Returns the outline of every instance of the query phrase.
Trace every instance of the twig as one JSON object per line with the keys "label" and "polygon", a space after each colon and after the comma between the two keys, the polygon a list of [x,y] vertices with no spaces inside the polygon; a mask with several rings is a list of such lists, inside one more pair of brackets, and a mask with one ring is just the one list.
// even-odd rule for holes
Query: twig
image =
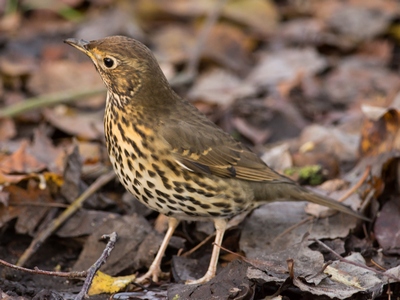
{"label": "twig", "polygon": [[41,270],[36,267],[34,269],[30,269],[22,267],[12,264],[0,259],[0,264],[15,270],[21,271],[29,273],[45,275],[52,276],[62,277],[66,277],[71,279],[84,278],[87,276],[87,271],[82,271],[78,272],[78,271],[67,272],[63,272],[49,271]]}
{"label": "twig", "polygon": [[96,273],[100,268],[106,261],[114,247],[117,239],[117,234],[114,232],[110,234],[102,236],[102,239],[109,239],[109,240],[102,254],[96,262],[91,266],[87,272],[88,274],[83,285],[81,290],[77,296],[76,295],[75,300],[80,300],[86,297],[88,291],[92,283],[94,277]]}
{"label": "twig", "polygon": [[253,259],[246,258],[246,257],[240,254],[234,252],[222,246],[215,243],[212,243],[212,245],[214,245],[218,247],[228,253],[238,257],[240,259],[250,264],[255,267],[255,268],[260,269],[260,266],[265,266],[263,267],[268,268],[272,266],[272,264],[267,261],[265,261]]}
{"label": "twig", "polygon": [[212,238],[215,237],[215,233],[212,234],[208,236],[202,241],[196,245],[196,246],[182,254],[181,256],[183,257],[187,257],[193,253],[205,244]]}
{"label": "twig", "polygon": [[310,216],[291,226],[286,229],[281,233],[273,239],[272,243],[274,243],[279,239],[290,232],[304,224],[305,224],[311,221],[316,218],[314,216]]}
{"label": "twig", "polygon": [[214,245],[216,246],[228,253],[234,255],[243,260],[249,263],[251,263],[251,260],[247,259],[246,257],[242,255],[232,251],[218,244],[216,244],[215,242],[211,244],[214,246]]}
{"label": "twig", "polygon": [[391,297],[393,294],[392,290],[391,292],[390,284],[388,284],[388,288],[386,293],[388,296],[388,300],[391,300],[393,298]]}
{"label": "twig", "polygon": [[106,91],[105,88],[97,89],[84,90],[74,91],[67,91],[45,95],[31,98],[27,99],[23,102],[0,109],[0,118],[9,117],[13,117],[20,114],[36,109],[50,106],[61,103],[65,103],[78,100],[79,99],[85,98],[103,93]]}
{"label": "twig", "polygon": [[114,171],[111,171],[103,175],[93,182],[91,186],[80,196],[62,213],[47,226],[47,228],[40,232],[34,239],[29,246],[25,251],[17,262],[17,266],[23,266],[30,257],[42,244],[51,234],[79,209],[80,209],[84,201],[101,187],[107,183],[115,177]]}
{"label": "twig", "polygon": [[375,266],[381,270],[386,271],[388,271],[386,269],[372,259],[369,261]]}
{"label": "twig", "polygon": [[335,251],[324,243],[317,239],[310,239],[316,242],[321,246],[330,252],[335,256],[342,262],[343,262],[362,268],[366,269],[380,275],[385,276],[394,280],[399,281],[400,281],[400,278],[397,277],[391,274],[386,274],[385,272],[379,271],[373,268],[369,267],[365,265],[354,262],[342,257],[342,256]]}
{"label": "twig", "polygon": [[294,271],[294,260],[291,258],[289,258],[286,260],[289,274],[290,279],[293,280],[295,278]]}
{"label": "twig", "polygon": [[[214,237],[215,237],[215,232],[212,234],[211,234],[208,236],[202,241],[194,247],[191,249],[183,253],[179,254],[179,252],[178,251],[178,256],[187,257],[196,251]],[[238,215],[229,220],[228,224],[227,225],[227,230],[231,228],[236,226],[242,222],[250,212],[248,211],[241,213]]]}
{"label": "twig", "polygon": [[198,70],[198,66],[200,58],[201,53],[204,48],[206,40],[212,28],[218,19],[223,7],[228,0],[219,0],[213,8],[209,15],[203,28],[199,36],[196,46],[193,50],[188,63],[187,70],[188,74],[196,74]]}
{"label": "twig", "polygon": [[359,189],[368,177],[370,173],[371,169],[371,166],[367,166],[367,167],[364,172],[359,181],[350,189],[338,200],[338,202],[342,202],[346,199],[358,189]]}
{"label": "twig", "polygon": [[323,274],[323,273],[327,267],[333,263],[333,261],[329,261],[325,263],[324,263],[323,267],[316,273],[311,276],[307,277],[309,276],[306,277],[308,281],[316,277],[321,274]]}
{"label": "twig", "polygon": [[185,71],[176,77],[171,81],[171,85],[180,85],[191,81],[197,75],[198,71],[198,67],[200,59],[200,56],[203,50],[208,36],[212,28],[215,24],[219,17],[223,7],[228,0],[218,0],[209,14],[203,27],[200,33],[196,44],[192,50],[189,59],[187,66]]}
{"label": "twig", "polygon": [[37,203],[27,202],[21,201],[23,202],[18,202],[10,201],[8,204],[8,206],[25,206],[42,207],[46,207],[67,208],[68,206],[68,205],[61,203]]}
{"label": "twig", "polygon": [[110,255],[115,246],[117,240],[117,236],[116,231],[108,235],[104,235],[100,238],[105,239],[109,239],[107,244],[101,255],[93,265],[86,271],[58,272],[41,270],[35,267],[34,269],[30,269],[11,264],[5,261],[0,259],[0,264],[13,269],[29,273],[51,276],[64,277],[72,279],[82,278],[86,278],[81,290],[74,300],[81,300],[87,296],[87,293],[92,283],[94,277],[96,273],[105,262]]}

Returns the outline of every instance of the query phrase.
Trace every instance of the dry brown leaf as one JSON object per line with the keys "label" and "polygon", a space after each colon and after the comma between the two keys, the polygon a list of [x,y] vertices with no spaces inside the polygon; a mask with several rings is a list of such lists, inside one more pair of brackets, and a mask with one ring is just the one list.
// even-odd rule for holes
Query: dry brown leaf
{"label": "dry brown leaf", "polygon": [[216,4],[216,2],[212,0],[205,0],[201,1],[193,0],[177,0],[173,1],[155,0],[142,0],[137,2],[136,8],[139,15],[144,15],[148,17],[160,14],[160,11],[165,12],[177,16],[184,17],[188,17],[201,16],[205,14],[211,10]]}
{"label": "dry brown leaf", "polygon": [[9,174],[13,173],[26,174],[42,171],[46,168],[46,165],[38,160],[32,155],[27,152],[28,141],[24,141],[19,149],[9,156],[0,161],[0,171]]}
{"label": "dry brown leaf", "polygon": [[368,108],[368,116],[372,117],[365,120],[361,133],[360,151],[363,156],[369,156],[391,151],[400,150],[400,114],[398,110],[392,109],[384,109],[377,107],[376,109]]}
{"label": "dry brown leaf", "polygon": [[[36,230],[38,226],[41,222],[44,216],[51,207],[46,207],[46,203],[50,203],[52,200],[49,189],[41,189],[34,181],[30,181],[26,190],[15,185],[11,185],[4,188],[4,191],[9,194],[9,206],[0,205],[0,228],[6,223],[11,220],[18,217],[16,225],[16,229],[18,233],[32,235]],[[43,204],[43,206],[33,206],[30,204]]]}
{"label": "dry brown leaf", "polygon": [[101,160],[101,156],[102,148],[103,146],[98,143],[85,141],[78,141],[79,154],[83,160],[84,164],[93,164],[98,162]]}
{"label": "dry brown leaf", "polygon": [[374,225],[374,233],[377,240],[380,246],[385,253],[393,255],[400,255],[400,238],[399,234],[400,222],[400,202],[398,196],[393,196],[390,200],[383,205],[382,209],[379,214]]}
{"label": "dry brown leaf", "polygon": [[253,69],[249,75],[248,80],[257,86],[265,87],[266,86],[275,85],[283,81],[295,81],[299,75],[306,77],[309,76],[313,76],[327,67],[327,63],[325,58],[316,52],[315,48],[305,48],[303,49],[287,49],[274,53],[263,53],[257,66]]}
{"label": "dry brown leaf", "polygon": [[233,117],[232,122],[238,132],[247,138],[255,145],[259,145],[264,143],[271,135],[271,131],[267,129],[260,129],[252,126],[242,118],[234,118]]}
{"label": "dry brown leaf", "polygon": [[392,95],[395,95],[400,88],[400,79],[398,75],[390,71],[378,60],[371,59],[371,57],[353,56],[341,61],[335,70],[328,75],[323,85],[323,92],[328,98],[332,102],[336,104],[347,105],[355,102],[358,103],[374,105],[388,105]]}
{"label": "dry brown leaf", "polygon": [[169,25],[161,28],[152,35],[151,38],[155,46],[154,50],[156,54],[157,58],[160,62],[167,61],[171,63],[177,64],[186,62],[190,56],[196,41],[196,36],[193,31],[195,31],[189,27],[186,27],[174,25]]}
{"label": "dry brown leaf", "polygon": [[254,46],[254,43],[250,36],[244,33],[241,29],[226,23],[218,23],[213,26],[206,42],[202,55],[203,57],[211,59],[217,62],[221,65],[238,72],[244,72],[249,66],[249,56],[250,52]]}
{"label": "dry brown leaf", "polygon": [[332,13],[327,21],[334,31],[339,33],[339,34],[351,37],[355,42],[359,42],[363,40],[370,39],[386,31],[393,17],[392,13],[387,13],[381,10],[371,9],[365,7],[353,5],[343,5],[338,8]]}
{"label": "dry brown leaf", "polygon": [[279,16],[277,8],[274,2],[270,0],[237,0],[233,1],[228,1],[224,7],[222,11],[223,16],[246,25],[255,30],[255,31],[264,35],[268,35],[272,33],[277,26]]}
{"label": "dry brown leaf", "polygon": [[292,158],[291,154],[289,150],[289,143],[284,143],[276,145],[275,145],[271,148],[265,150],[263,154],[261,155],[261,159],[270,167],[275,170],[279,172],[283,172],[284,170],[289,168],[293,166]]}
{"label": "dry brown leaf", "polygon": [[63,146],[55,147],[50,139],[46,136],[44,132],[44,128],[40,127],[34,130],[34,137],[32,145],[29,148],[29,153],[33,155],[37,159],[41,162],[45,164],[48,170],[59,175],[63,174],[64,168],[65,158],[70,150]]}
{"label": "dry brown leaf", "polygon": [[0,141],[5,141],[15,137],[16,133],[16,128],[14,120],[10,118],[3,118],[1,119],[0,120]]}
{"label": "dry brown leaf", "polygon": [[304,128],[298,141],[300,146],[299,148],[304,148],[300,151],[306,152],[307,145],[312,145],[312,149],[308,150],[333,154],[339,161],[343,162],[354,161],[359,157],[358,152],[359,134],[358,132],[354,133],[334,127],[326,127],[321,125],[313,124]]}
{"label": "dry brown leaf", "polygon": [[118,241],[111,255],[108,259],[107,264],[103,265],[101,270],[111,275],[114,275],[129,268],[138,269],[150,265],[158,248],[161,243],[161,237],[155,233],[152,227],[144,217],[134,214],[129,216],[120,216],[114,215],[114,219],[110,218],[96,229],[87,240],[81,253],[73,268],[75,270],[80,270],[88,268],[101,254],[104,248],[104,244],[98,238],[106,232],[118,232]]}
{"label": "dry brown leaf", "polygon": [[[93,88],[94,89],[100,88],[104,86],[103,82],[99,78],[97,73],[92,63],[88,61],[80,62],[76,62],[72,60],[49,60],[41,63],[39,70],[35,71],[28,83],[29,90],[38,95],[64,91],[67,90],[75,90],[79,87],[87,89]],[[99,95],[90,97],[84,101],[76,102],[76,105],[98,107],[103,107],[105,100],[105,95]]]}
{"label": "dry brown leaf", "polygon": [[10,175],[5,173],[0,170],[0,184],[9,184],[16,183],[20,182],[20,181],[30,177],[29,175],[18,175],[14,174]]}
{"label": "dry brown leaf", "polygon": [[103,119],[103,112],[94,112],[90,113],[82,112],[78,110],[61,105],[51,109],[46,109],[43,111],[46,119],[55,127],[69,134],[85,139],[89,139],[94,140],[104,136]]}
{"label": "dry brown leaf", "polygon": [[4,191],[0,191],[0,205],[7,206],[8,206],[9,200],[9,193]]}
{"label": "dry brown leaf", "polygon": [[256,93],[255,87],[240,80],[238,77],[231,73],[222,69],[213,69],[208,72],[203,73],[196,81],[188,94],[188,98],[192,100],[203,101],[208,103],[227,107],[231,105],[235,99],[248,97]]}
{"label": "dry brown leaf", "polygon": [[108,10],[102,10],[97,14],[89,17],[81,24],[80,29],[76,32],[75,37],[87,40],[92,40],[102,38],[106,36],[117,35],[117,34],[124,35],[143,40],[144,34],[138,23],[136,16],[135,5],[130,5],[131,2],[118,1],[113,3]]}

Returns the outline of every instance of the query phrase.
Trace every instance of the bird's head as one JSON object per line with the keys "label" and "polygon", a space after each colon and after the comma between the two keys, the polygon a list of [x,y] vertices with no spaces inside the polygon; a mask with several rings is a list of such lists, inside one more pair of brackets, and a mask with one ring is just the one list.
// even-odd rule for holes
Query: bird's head
{"label": "bird's head", "polygon": [[173,93],[153,54],[145,45],[134,39],[122,36],[112,36],[101,39],[88,42],[80,39],[67,39],[65,42],[81,51],[90,57],[108,89],[109,93],[113,95],[117,104],[122,106],[135,100],[140,101],[146,100],[147,104],[157,104],[152,102],[167,101],[169,93]]}

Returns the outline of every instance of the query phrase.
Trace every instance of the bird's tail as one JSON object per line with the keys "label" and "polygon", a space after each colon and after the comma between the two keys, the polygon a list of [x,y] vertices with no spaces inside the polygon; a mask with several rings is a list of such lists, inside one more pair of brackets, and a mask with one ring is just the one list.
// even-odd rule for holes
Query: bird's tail
{"label": "bird's tail", "polygon": [[318,194],[314,192],[296,184],[292,182],[286,182],[284,183],[280,182],[280,183],[264,185],[258,192],[260,192],[259,196],[262,197],[257,197],[257,191],[255,197],[262,201],[259,202],[267,202],[279,199],[289,201],[306,201],[328,207],[341,212],[345,213],[366,221],[371,221],[371,220],[359,213],[354,211],[349,207],[329,197]]}

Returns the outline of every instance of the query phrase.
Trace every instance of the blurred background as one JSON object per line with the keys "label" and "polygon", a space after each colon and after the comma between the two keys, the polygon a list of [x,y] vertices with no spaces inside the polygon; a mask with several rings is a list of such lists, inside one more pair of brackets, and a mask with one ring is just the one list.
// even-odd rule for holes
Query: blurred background
{"label": "blurred background", "polygon": [[[397,0],[172,0],[62,0],[1,0],[0,9],[0,187],[0,255],[15,263],[34,237],[99,177],[111,169],[104,147],[103,119],[105,88],[91,61],[87,57],[63,43],[64,39],[73,37],[91,40],[113,35],[124,35],[140,40],[153,51],[173,88],[226,131],[252,148],[272,167],[302,184],[317,185],[335,180],[327,189],[333,191],[342,187],[349,188],[361,181],[357,191],[359,200],[377,200],[371,214],[382,211],[376,222],[368,231],[374,237],[358,247],[365,249],[383,249],[391,258],[380,258],[382,263],[392,267],[397,264],[400,242],[396,232],[400,226],[398,189],[400,82],[400,6]],[[84,208],[52,237],[55,246],[45,248],[56,261],[43,261],[43,253],[34,257],[27,265],[68,268],[75,264],[87,238],[105,221],[136,213],[150,221],[149,229],[160,223],[159,232],[165,230],[157,216],[133,200],[116,181],[112,181],[85,202]],[[190,243],[195,244],[211,233],[212,227],[195,228],[197,235]],[[176,240],[175,249],[181,248],[188,235],[184,231]],[[57,254],[64,251],[67,242],[69,257]],[[136,262],[132,268],[136,270],[147,264]],[[230,248],[238,251],[244,248],[237,243]]]}

